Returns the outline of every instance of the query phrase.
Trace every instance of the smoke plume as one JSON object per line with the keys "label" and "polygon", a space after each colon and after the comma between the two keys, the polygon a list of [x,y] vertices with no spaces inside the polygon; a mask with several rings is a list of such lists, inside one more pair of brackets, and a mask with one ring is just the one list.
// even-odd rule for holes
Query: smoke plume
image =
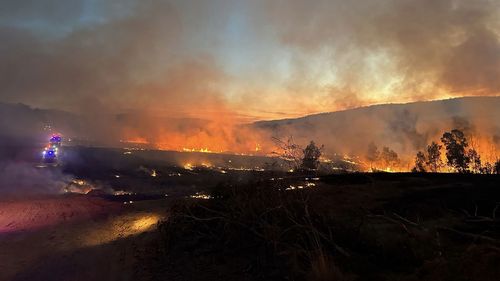
{"label": "smoke plume", "polygon": [[[402,101],[432,99],[445,96],[496,95],[500,92],[500,60],[499,21],[500,2],[495,0],[468,1],[464,0],[437,0],[329,1],[315,1],[313,5],[309,1],[294,0],[266,2],[263,22],[271,22],[282,44],[292,47],[295,55],[302,59],[320,56],[328,61],[336,81],[324,89],[332,94],[341,107],[359,105],[358,100],[372,102]],[[297,63],[299,72],[303,72],[303,67]],[[320,79],[322,74],[312,78]],[[304,83],[303,79],[296,83]]]}
{"label": "smoke plume", "polygon": [[[327,112],[381,103],[418,101],[465,96],[497,96],[500,92],[500,2],[496,0],[362,0],[358,1],[322,0],[312,2],[304,0],[253,1],[229,0],[200,1],[188,0],[103,1],[63,0],[26,1],[0,0],[0,102],[28,104],[33,107],[63,110],[71,114],[64,117],[40,121],[39,127],[47,122],[59,123],[56,129],[65,134],[112,144],[122,141],[137,140],[165,149],[202,148],[217,151],[251,151],[269,140],[260,133],[240,124],[255,120],[279,117],[295,117],[310,113]],[[416,112],[396,112],[395,120],[404,119],[404,123],[394,122],[380,130],[390,140],[392,131],[404,135],[409,143],[399,144],[402,149],[420,147],[434,132],[423,132],[421,118]],[[350,150],[339,144],[333,144],[335,150]],[[20,126],[12,125],[10,131],[23,130]],[[67,116],[77,116],[69,122]],[[483,126],[474,123],[476,130]],[[337,128],[324,128],[333,132]]]}

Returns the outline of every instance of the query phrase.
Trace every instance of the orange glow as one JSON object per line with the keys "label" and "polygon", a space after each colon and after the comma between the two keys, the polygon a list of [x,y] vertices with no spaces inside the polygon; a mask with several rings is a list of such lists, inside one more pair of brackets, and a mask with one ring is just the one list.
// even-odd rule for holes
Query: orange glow
{"label": "orange glow", "polygon": [[136,138],[127,139],[122,142],[126,143],[135,144],[139,144],[146,145],[150,143],[144,138],[142,137],[134,137]]}
{"label": "orange glow", "polygon": [[155,226],[164,216],[151,212],[149,213],[127,214],[116,217],[104,225],[86,230],[81,236],[83,246],[90,246],[101,245],[113,241],[152,230]]}
{"label": "orange glow", "polygon": [[[224,153],[238,155],[275,156],[279,149],[273,140],[274,136],[285,138],[292,135],[296,144],[302,147],[311,140],[325,147],[322,161],[334,166],[339,157],[345,165],[352,165],[364,171],[375,170],[393,172],[401,172],[410,171],[414,165],[415,155],[418,150],[425,150],[427,145],[432,141],[440,143],[440,138],[444,132],[454,128],[455,120],[445,114],[442,120],[427,122],[424,117],[433,112],[444,112],[442,106],[437,103],[427,106],[416,104],[407,116],[398,116],[399,113],[387,109],[378,121],[360,114],[350,113],[345,115],[353,116],[352,123],[345,124],[336,121],[331,125],[328,115],[318,117],[309,128],[299,121],[281,122],[279,126],[272,127],[247,126],[230,117],[236,115],[225,107],[219,112],[211,114],[204,119],[196,118],[167,119],[169,122],[159,122],[155,115],[144,113],[136,122],[137,126],[128,126],[121,131],[122,137],[132,147],[197,153]],[[495,124],[481,115],[482,110],[472,106],[463,112],[476,117],[467,120],[474,129],[471,133],[470,148],[474,148],[481,155],[482,164],[495,162],[498,156],[498,144],[493,139],[492,132],[495,132]],[[385,145],[398,154],[399,162],[390,164],[379,161],[370,161],[366,159],[367,146],[373,140],[380,152]],[[396,132],[387,132],[387,124],[395,124],[402,127]],[[340,128],[338,134],[332,134],[329,130],[330,125]],[[393,133],[396,134],[393,139],[382,138]],[[193,166],[201,164],[190,158]],[[441,150],[445,162],[444,149]],[[364,130],[368,126],[371,130]]]}
{"label": "orange glow", "polygon": [[144,116],[145,120],[136,121],[142,125],[134,128],[130,127],[126,128],[122,131],[124,143],[142,145],[152,149],[178,151],[187,152],[248,154],[258,152],[263,154],[272,150],[272,145],[270,137],[266,133],[242,125],[228,116],[221,114],[214,115],[209,119],[182,119],[156,125],[157,121],[156,117],[149,117],[145,112]]}

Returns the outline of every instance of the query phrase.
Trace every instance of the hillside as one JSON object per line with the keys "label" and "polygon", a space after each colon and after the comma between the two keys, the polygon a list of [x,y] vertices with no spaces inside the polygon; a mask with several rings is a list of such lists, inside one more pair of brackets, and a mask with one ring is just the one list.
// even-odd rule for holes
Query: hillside
{"label": "hillside", "polygon": [[293,136],[296,142],[303,144],[310,140],[315,140],[319,143],[324,144],[327,152],[346,153],[357,155],[362,155],[371,141],[379,146],[389,146],[404,156],[412,157],[415,150],[423,148],[427,143],[433,140],[438,141],[444,130],[458,128],[473,136],[485,147],[488,142],[489,150],[493,147],[498,150],[500,143],[500,97],[467,97],[454,99],[401,104],[387,104],[371,106],[336,112],[316,114],[299,118],[257,122],[253,126],[270,134],[281,137]]}

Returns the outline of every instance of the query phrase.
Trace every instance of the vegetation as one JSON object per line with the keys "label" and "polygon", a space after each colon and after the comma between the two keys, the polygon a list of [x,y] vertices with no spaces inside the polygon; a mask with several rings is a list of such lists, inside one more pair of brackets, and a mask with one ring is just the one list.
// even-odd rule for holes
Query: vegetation
{"label": "vegetation", "polygon": [[301,164],[302,155],[303,151],[299,145],[294,142],[293,137],[290,136],[287,140],[283,140],[279,138],[274,137],[273,140],[278,151],[274,151],[273,154],[282,159],[286,161],[290,167],[290,169],[296,170],[300,168]]}
{"label": "vegetation", "polygon": [[457,170],[458,172],[463,173],[467,172],[470,159],[466,153],[466,148],[468,147],[468,143],[463,132],[454,128],[451,132],[445,132],[441,139],[446,149],[447,164],[451,167]]}
{"label": "vegetation", "polygon": [[419,151],[416,156],[415,161],[415,167],[411,170],[414,172],[423,173],[421,172],[426,172],[426,163],[427,161],[425,156],[423,152]]}
{"label": "vegetation", "polygon": [[382,164],[384,165],[384,168],[396,166],[400,161],[399,162],[398,154],[393,150],[388,147],[383,147],[383,149],[381,155]]}
{"label": "vegetation", "polygon": [[472,173],[491,174],[493,173],[500,174],[500,159],[493,165],[487,162],[483,165],[480,154],[473,148],[469,148],[469,143],[464,133],[458,129],[454,129],[449,132],[445,132],[441,138],[443,145],[440,145],[433,141],[427,148],[426,155],[422,151],[418,151],[415,158],[415,164],[412,170],[414,172],[439,172],[444,165],[443,161],[441,159],[441,150],[444,146],[446,153],[446,165],[451,169],[460,173]]}
{"label": "vegetation", "polygon": [[366,157],[366,158],[370,163],[371,168],[373,169],[374,167],[374,163],[378,161],[380,158],[380,153],[377,146],[372,142],[368,145],[368,147]]}
{"label": "vegetation", "polygon": [[377,168],[381,168],[385,170],[390,169],[393,167],[397,166],[400,162],[399,156],[395,151],[385,145],[380,152],[378,148],[372,141],[368,146],[367,152],[365,158],[370,162],[370,166],[371,170],[377,170]]}
{"label": "vegetation", "polygon": [[[319,275],[332,274],[335,278],[341,276],[330,255],[344,253],[343,249],[336,244],[325,222],[332,218],[322,217],[312,205],[314,201],[306,191],[288,192],[283,189],[273,188],[267,184],[259,183],[252,185],[220,185],[211,193],[215,200],[181,203],[172,209],[170,220],[162,226],[162,230],[168,238],[165,244],[165,252],[174,252],[187,250],[179,247],[178,241],[185,241],[186,235],[203,252],[208,248],[214,248],[219,255],[211,258],[218,260],[225,257],[231,261],[232,269],[246,269],[245,275],[260,275],[259,280],[284,280],[287,274],[303,280],[307,275]],[[238,264],[242,256],[249,264]],[[229,278],[230,279],[245,280],[241,276]]]}
{"label": "vegetation", "polygon": [[162,241],[158,248],[161,253],[159,261],[165,272],[158,280],[267,280],[455,280],[496,280],[499,273],[498,266],[500,238],[497,225],[499,190],[495,178],[468,174],[422,174],[418,181],[406,174],[348,174],[322,177],[314,188],[290,189],[284,187],[301,184],[292,179],[273,181],[265,180],[248,184],[226,184],[218,186],[210,192],[211,200],[185,200],[177,202],[170,210],[169,219],[160,225]]}
{"label": "vegetation", "polygon": [[275,155],[284,160],[289,164],[291,170],[316,170],[319,168],[320,160],[322,153],[323,146],[319,147],[311,140],[309,144],[302,150],[301,146],[295,143],[292,137],[290,137],[285,141],[278,138],[273,138],[276,145],[278,151],[274,152]]}
{"label": "vegetation", "polygon": [[317,147],[313,140],[311,141],[309,145],[303,150],[303,154],[301,167],[304,169],[309,170],[316,170],[319,166],[320,162],[319,160],[322,153],[321,151],[323,147]]}
{"label": "vegetation", "polygon": [[425,163],[431,172],[438,172],[443,165],[443,163],[441,159],[441,151],[442,146],[433,141],[427,148],[427,152],[426,163]]}
{"label": "vegetation", "polygon": [[469,166],[470,164],[469,170],[474,173],[480,173],[482,169],[481,158],[477,151],[474,149],[469,149],[467,153],[467,157],[469,161]]}

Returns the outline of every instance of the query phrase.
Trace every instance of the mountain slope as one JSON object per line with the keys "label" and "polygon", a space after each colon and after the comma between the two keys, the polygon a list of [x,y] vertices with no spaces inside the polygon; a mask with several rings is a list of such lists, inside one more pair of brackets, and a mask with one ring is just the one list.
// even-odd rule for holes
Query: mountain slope
{"label": "mountain slope", "polygon": [[318,114],[292,119],[257,122],[252,125],[257,128],[275,136],[283,138],[293,136],[296,142],[303,144],[311,140],[324,144],[327,152],[332,153],[346,153],[360,156],[366,153],[367,146],[372,142],[379,146],[389,146],[408,159],[412,158],[416,150],[424,148],[430,141],[438,141],[443,132],[455,128],[461,129],[474,138],[483,150],[498,150],[500,143],[500,97],[467,97],[446,100],[419,102],[404,104],[383,104],[336,112]]}

